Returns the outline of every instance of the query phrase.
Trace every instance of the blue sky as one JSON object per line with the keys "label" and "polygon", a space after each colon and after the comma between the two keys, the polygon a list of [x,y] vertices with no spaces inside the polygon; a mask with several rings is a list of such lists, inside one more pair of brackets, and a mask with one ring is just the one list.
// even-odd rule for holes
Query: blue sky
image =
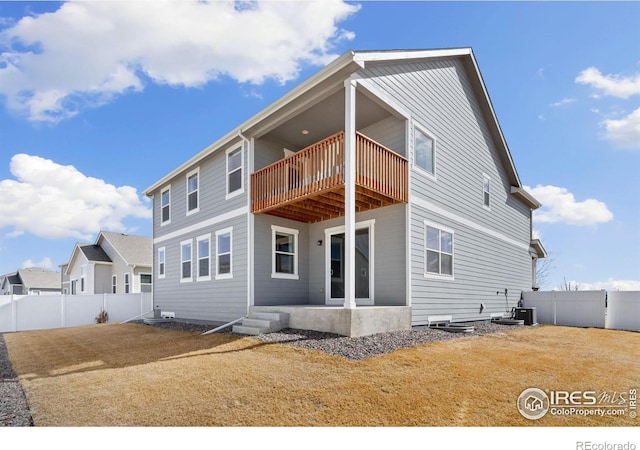
{"label": "blue sky", "polygon": [[141,194],[143,190],[212,142],[265,107],[345,51],[424,48],[472,47],[522,182],[545,206],[535,214],[534,226],[549,253],[552,271],[543,288],[556,288],[565,280],[577,282],[581,288],[640,289],[640,2],[340,2],[249,2],[200,4],[185,2],[0,2],[0,275],[31,265],[54,268],[67,261],[76,242],[93,242],[100,229],[151,235],[150,204]]}

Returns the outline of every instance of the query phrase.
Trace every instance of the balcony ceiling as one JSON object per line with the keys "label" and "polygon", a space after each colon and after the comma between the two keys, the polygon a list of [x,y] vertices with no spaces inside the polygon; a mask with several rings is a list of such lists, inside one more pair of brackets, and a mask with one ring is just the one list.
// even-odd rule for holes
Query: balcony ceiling
{"label": "balcony ceiling", "polygon": [[[282,142],[286,142],[291,150],[299,150],[339,131],[345,129],[344,98],[344,90],[340,89],[320,102],[288,120],[270,132],[269,136]],[[356,128],[359,130],[388,117],[392,115],[391,113],[359,91],[356,98]],[[308,134],[303,134],[301,130],[308,130]]]}

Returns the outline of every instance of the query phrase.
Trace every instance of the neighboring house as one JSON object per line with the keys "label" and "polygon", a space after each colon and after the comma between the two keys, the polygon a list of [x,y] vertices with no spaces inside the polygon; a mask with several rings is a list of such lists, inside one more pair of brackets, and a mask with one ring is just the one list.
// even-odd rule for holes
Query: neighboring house
{"label": "neighboring house", "polygon": [[67,286],[69,293],[73,295],[111,293],[135,293],[152,291],[152,241],[149,237],[129,235],[120,233],[101,231],[94,244],[76,244],[68,263],[61,265],[64,269],[63,276],[63,284]]}
{"label": "neighboring house", "polygon": [[[349,52],[150,186],[144,193],[153,199],[154,268],[155,272],[154,304],[183,318],[229,321],[256,311],[278,311],[290,313],[289,326],[358,335],[438,322],[482,320],[506,314],[519,300],[521,291],[532,290],[535,258],[544,257],[542,245],[531,240],[532,211],[541,205],[523,189],[471,49],[359,52]],[[366,330],[353,329],[365,323]]]}
{"label": "neighboring house", "polygon": [[0,292],[5,295],[53,295],[61,293],[60,274],[59,272],[36,267],[21,269],[14,273],[3,275],[0,279]]}

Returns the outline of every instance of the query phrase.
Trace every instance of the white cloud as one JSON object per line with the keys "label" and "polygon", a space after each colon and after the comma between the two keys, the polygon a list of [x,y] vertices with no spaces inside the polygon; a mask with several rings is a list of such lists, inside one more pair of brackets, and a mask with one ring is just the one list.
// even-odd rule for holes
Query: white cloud
{"label": "white cloud", "polygon": [[0,96],[6,96],[8,107],[34,121],[56,122],[77,114],[83,107],[99,105],[127,92],[143,90],[145,82],[191,87],[200,86],[225,75],[243,83],[261,84],[266,78],[284,82],[296,78],[303,64],[323,65],[337,57],[331,50],[333,45],[344,39],[353,39],[353,33],[338,28],[337,24],[358,10],[360,6],[337,0],[318,1],[256,1],[252,2],[212,1],[208,2],[180,1],[89,2],[83,1],[65,2],[56,12],[24,18],[0,33]]}
{"label": "white cloud", "polygon": [[38,262],[34,262],[30,259],[28,259],[22,263],[22,268],[29,268],[36,267],[45,268],[47,269],[54,268],[54,265],[52,261],[49,257],[44,257]]}
{"label": "white cloud", "polygon": [[601,122],[606,131],[605,137],[617,147],[627,149],[640,149],[640,107],[627,116],[621,119],[608,119]]}
{"label": "white cloud", "polygon": [[590,283],[578,283],[579,287],[579,290],[597,290],[620,291],[640,291],[640,281],[636,280],[615,280],[611,278],[606,281],[602,281]]}
{"label": "white cloud", "polygon": [[602,92],[602,94],[626,99],[634,95],[640,95],[640,73],[633,76],[626,77],[614,74],[604,75],[596,67],[591,67],[582,71],[575,79],[577,83],[589,85]]}
{"label": "white cloud", "polygon": [[539,185],[534,188],[525,186],[525,189],[539,201],[544,205],[534,212],[534,221],[537,223],[561,223],[580,226],[587,225],[592,225],[609,222],[613,219],[613,214],[610,212],[605,203],[594,199],[588,199],[580,202],[576,201],[574,195],[565,188],[548,185],[545,186]]}
{"label": "white cloud", "polygon": [[40,157],[17,153],[11,160],[10,169],[16,179],[0,180],[0,202],[2,209],[0,216],[0,229],[10,227],[14,229],[8,235],[18,235],[26,232],[45,238],[57,238],[72,237],[82,240],[88,240],[99,231],[103,229],[126,232],[131,231],[122,223],[126,217],[151,218],[151,210],[139,196],[135,188],[128,186],[117,187],[102,180],[85,175],[72,166],[64,166]]}
{"label": "white cloud", "polygon": [[564,98],[561,100],[550,104],[551,107],[558,107],[566,105],[572,103],[576,101],[576,99],[572,98]]}

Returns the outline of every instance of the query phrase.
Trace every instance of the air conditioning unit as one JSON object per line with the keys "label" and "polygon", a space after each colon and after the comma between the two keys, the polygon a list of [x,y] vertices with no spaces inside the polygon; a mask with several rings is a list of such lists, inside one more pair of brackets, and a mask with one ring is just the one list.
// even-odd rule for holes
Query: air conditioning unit
{"label": "air conditioning unit", "polygon": [[525,325],[538,325],[537,318],[536,307],[515,307],[515,319],[520,320],[524,320]]}

